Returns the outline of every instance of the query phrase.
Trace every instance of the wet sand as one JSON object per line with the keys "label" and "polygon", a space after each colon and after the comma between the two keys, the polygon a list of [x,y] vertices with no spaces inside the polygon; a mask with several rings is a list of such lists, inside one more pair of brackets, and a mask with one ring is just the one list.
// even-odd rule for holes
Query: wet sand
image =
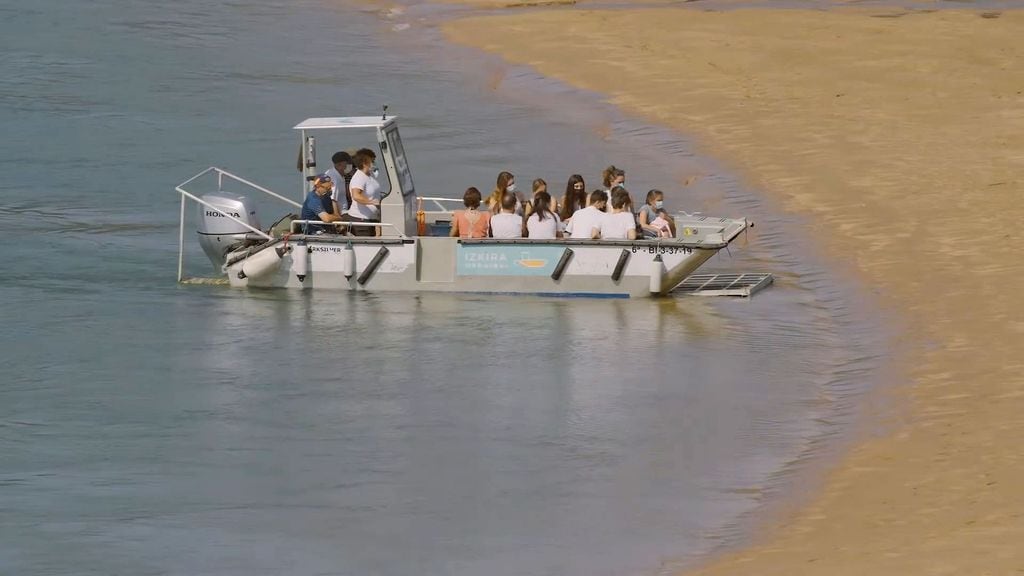
{"label": "wet sand", "polygon": [[818,11],[752,9],[715,12],[681,7],[602,11],[558,8],[462,19],[446,25],[446,34],[454,41],[496,52],[512,63],[531,65],[543,74],[602,93],[625,110],[696,136],[707,153],[719,156],[784,209],[806,216],[810,232],[828,258],[872,292],[900,332],[884,397],[874,399],[891,409],[869,422],[862,438],[799,508],[760,533],[749,548],[725,554],[696,572],[703,574],[1002,574],[1024,571],[1024,449],[1024,304],[1018,296],[1024,288],[1021,221],[1024,217],[1024,39],[1024,12],[970,11],[906,12],[885,7]]}

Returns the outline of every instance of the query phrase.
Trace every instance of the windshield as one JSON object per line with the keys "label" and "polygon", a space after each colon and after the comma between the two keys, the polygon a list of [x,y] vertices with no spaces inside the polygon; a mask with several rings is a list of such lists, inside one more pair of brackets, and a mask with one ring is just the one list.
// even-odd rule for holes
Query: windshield
{"label": "windshield", "polygon": [[395,170],[399,179],[399,184],[404,196],[414,193],[414,186],[409,167],[404,153],[404,149],[402,143],[397,127],[389,127],[385,132],[385,136],[390,152],[395,164]]}

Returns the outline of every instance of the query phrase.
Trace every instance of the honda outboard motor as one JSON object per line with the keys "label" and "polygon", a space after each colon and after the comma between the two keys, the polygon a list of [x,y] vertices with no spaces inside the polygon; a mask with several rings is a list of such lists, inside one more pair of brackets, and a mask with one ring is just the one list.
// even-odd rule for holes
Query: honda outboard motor
{"label": "honda outboard motor", "polygon": [[216,207],[221,212],[199,204],[199,243],[215,268],[219,272],[225,261],[227,253],[236,248],[245,240],[245,235],[251,231],[224,215],[229,215],[255,228],[260,229],[255,206],[249,198],[222,191],[201,196],[202,200]]}

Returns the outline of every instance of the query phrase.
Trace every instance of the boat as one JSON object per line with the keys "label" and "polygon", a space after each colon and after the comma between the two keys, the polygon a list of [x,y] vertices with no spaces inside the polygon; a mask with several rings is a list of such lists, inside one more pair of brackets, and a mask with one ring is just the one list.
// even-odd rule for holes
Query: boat
{"label": "boat", "polygon": [[368,291],[449,292],[604,297],[645,297],[666,295],[751,225],[746,218],[721,218],[681,213],[676,215],[676,237],[632,240],[532,239],[464,239],[447,237],[454,213],[447,206],[461,205],[461,199],[418,196],[399,132],[398,118],[385,112],[378,116],[308,118],[293,127],[300,135],[303,198],[310,188],[312,175],[316,174],[316,133],[327,130],[356,130],[375,133],[379,153],[377,159],[383,166],[381,185],[391,187],[381,202],[381,222],[356,225],[376,227],[377,236],[350,236],[339,227],[328,233],[304,234],[305,222],[291,214],[266,230],[260,226],[255,199],[264,197],[283,204],[287,212],[299,212],[301,203],[218,167],[209,167],[175,187],[181,198],[179,237],[178,281],[184,281],[186,209],[190,202],[198,206],[198,242],[219,275],[233,287]]}

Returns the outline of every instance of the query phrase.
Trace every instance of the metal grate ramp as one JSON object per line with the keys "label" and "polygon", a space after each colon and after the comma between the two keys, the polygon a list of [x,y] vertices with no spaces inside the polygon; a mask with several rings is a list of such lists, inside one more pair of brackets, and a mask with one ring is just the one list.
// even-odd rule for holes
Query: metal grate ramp
{"label": "metal grate ramp", "polygon": [[774,277],[769,273],[745,273],[741,274],[729,273],[721,274],[694,274],[689,276],[676,288],[672,292],[676,294],[684,294],[706,296],[734,296],[749,297],[773,283]]}

